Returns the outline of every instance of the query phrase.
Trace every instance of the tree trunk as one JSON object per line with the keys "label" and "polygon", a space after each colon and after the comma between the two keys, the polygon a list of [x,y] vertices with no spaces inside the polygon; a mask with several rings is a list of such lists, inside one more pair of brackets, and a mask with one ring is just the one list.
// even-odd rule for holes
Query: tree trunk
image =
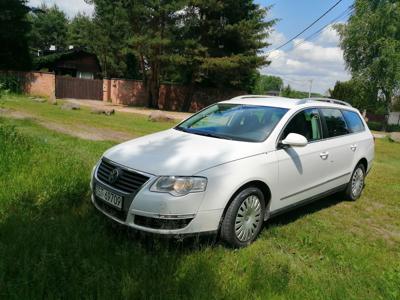
{"label": "tree trunk", "polygon": [[195,84],[194,83],[192,79],[189,85],[185,98],[181,107],[181,111],[186,112],[187,112],[190,110],[194,93]]}
{"label": "tree trunk", "polygon": [[385,102],[385,117],[382,130],[386,132],[388,128],[389,114],[390,116],[391,107],[391,103],[392,99],[391,98],[391,93],[389,92],[385,92],[384,90]]}
{"label": "tree trunk", "polygon": [[159,108],[158,104],[159,96],[160,84],[159,77],[159,64],[160,63],[156,62],[152,64],[150,73],[150,77],[148,81],[147,91],[148,99],[148,106],[151,108],[157,109]]}

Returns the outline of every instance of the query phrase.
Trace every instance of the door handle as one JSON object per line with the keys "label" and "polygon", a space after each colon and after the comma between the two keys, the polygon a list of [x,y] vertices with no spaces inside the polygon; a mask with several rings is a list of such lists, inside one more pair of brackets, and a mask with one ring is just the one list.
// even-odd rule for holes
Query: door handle
{"label": "door handle", "polygon": [[350,146],[350,148],[354,153],[356,151],[357,147],[357,146],[358,145],[354,144]]}
{"label": "door handle", "polygon": [[326,160],[328,158],[329,154],[329,152],[324,152],[320,153],[320,155],[321,159]]}

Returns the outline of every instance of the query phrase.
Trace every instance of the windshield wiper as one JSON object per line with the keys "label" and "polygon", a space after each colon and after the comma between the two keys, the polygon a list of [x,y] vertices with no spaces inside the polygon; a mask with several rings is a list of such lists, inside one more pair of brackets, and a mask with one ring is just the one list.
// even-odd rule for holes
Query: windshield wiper
{"label": "windshield wiper", "polygon": [[188,129],[180,126],[175,127],[174,129],[185,132],[190,132]]}
{"label": "windshield wiper", "polygon": [[201,131],[188,131],[188,132],[196,134],[205,136],[210,137],[222,139],[225,139],[232,140],[232,138],[222,135],[215,134],[211,132]]}
{"label": "windshield wiper", "polygon": [[174,129],[188,133],[190,133],[204,136],[216,138],[223,139],[233,140],[233,138],[227,136],[211,133],[213,132],[206,131],[194,130],[196,129],[181,127],[182,126],[178,126]]}

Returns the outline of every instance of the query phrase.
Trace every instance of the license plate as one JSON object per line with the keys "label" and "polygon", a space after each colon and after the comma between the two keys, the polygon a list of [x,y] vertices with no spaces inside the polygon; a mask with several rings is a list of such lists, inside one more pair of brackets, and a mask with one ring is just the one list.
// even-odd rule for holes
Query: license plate
{"label": "license plate", "polygon": [[96,185],[95,190],[95,195],[104,201],[108,203],[117,208],[122,209],[122,206],[123,200],[122,196],[117,195],[105,189],[100,186]]}

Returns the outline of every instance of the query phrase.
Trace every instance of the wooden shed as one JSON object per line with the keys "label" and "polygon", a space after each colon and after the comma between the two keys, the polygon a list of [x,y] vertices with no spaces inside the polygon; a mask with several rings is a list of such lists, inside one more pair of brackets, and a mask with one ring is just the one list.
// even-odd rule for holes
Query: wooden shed
{"label": "wooden shed", "polygon": [[36,69],[39,70],[45,69],[50,72],[54,72],[56,75],[67,76],[85,79],[97,79],[101,78],[101,67],[98,59],[96,55],[92,53],[87,52],[83,50],[67,50],[69,51],[48,54],[38,57],[35,61]]}

